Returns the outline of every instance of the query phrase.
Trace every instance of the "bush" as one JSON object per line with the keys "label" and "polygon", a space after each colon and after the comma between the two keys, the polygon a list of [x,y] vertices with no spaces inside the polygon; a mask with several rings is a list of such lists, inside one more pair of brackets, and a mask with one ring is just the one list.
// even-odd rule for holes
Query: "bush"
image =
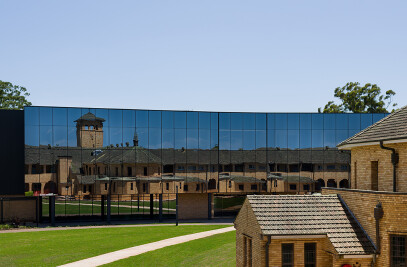
{"label": "bush", "polygon": [[27,191],[29,192],[25,192],[25,196],[33,196],[34,195],[33,191]]}

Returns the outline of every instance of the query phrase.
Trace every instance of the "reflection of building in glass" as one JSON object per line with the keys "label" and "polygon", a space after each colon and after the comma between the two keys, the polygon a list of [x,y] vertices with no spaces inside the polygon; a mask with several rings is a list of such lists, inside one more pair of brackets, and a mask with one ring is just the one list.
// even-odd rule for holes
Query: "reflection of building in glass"
{"label": "reflection of building in glass", "polygon": [[[318,191],[323,187],[348,187],[350,172],[350,156],[348,151],[339,151],[334,147],[337,142],[344,140],[355,132],[381,118],[385,114],[291,114],[187,112],[177,111],[114,110],[96,109],[27,107],[25,111],[26,123],[26,177],[26,191],[33,191],[37,194],[50,192],[62,195],[75,195],[81,197],[106,194],[125,195],[137,194],[174,193],[177,186],[181,193],[289,193],[304,193]],[[73,143],[72,128],[76,127],[75,146],[69,145]]]}
{"label": "reflection of building in glass", "polygon": [[75,120],[77,129],[77,146],[85,148],[99,148],[103,146],[103,123],[105,119],[97,117],[93,114],[89,112],[79,118],[80,119]]}

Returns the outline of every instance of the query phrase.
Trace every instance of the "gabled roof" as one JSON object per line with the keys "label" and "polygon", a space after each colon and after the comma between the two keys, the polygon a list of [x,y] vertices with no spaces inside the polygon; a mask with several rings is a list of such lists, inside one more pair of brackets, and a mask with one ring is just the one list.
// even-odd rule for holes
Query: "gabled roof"
{"label": "gabled roof", "polygon": [[370,255],[374,253],[375,247],[367,235],[347,208],[336,195],[292,195],[288,196],[280,195],[249,195],[247,198],[250,205],[261,228],[262,234],[274,236],[291,235],[326,235],[339,255]]}
{"label": "gabled roof", "polygon": [[367,128],[353,136],[342,142],[337,146],[340,148],[349,145],[354,145],[368,143],[372,142],[387,141],[394,140],[407,139],[407,106],[404,107],[389,115]]}
{"label": "gabled roof", "polygon": [[89,112],[85,114],[80,117],[79,119],[75,120],[75,122],[82,121],[97,121],[104,122],[105,120],[104,118],[96,117],[93,113]]}

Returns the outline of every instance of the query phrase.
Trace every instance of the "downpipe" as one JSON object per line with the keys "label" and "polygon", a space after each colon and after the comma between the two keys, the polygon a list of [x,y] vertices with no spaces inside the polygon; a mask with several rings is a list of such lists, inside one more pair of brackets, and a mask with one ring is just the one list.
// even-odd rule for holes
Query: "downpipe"
{"label": "downpipe", "polygon": [[383,149],[392,151],[391,160],[393,167],[393,192],[397,192],[396,175],[396,168],[399,161],[399,156],[395,149],[394,148],[386,147],[383,145],[383,141],[380,141],[380,148]]}

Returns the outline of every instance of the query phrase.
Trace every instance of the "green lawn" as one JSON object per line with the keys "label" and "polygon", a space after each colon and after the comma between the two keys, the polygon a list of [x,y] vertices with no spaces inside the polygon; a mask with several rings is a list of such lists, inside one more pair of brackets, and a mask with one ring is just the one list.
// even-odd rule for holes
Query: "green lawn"
{"label": "green lawn", "polygon": [[246,197],[247,196],[233,196],[231,197],[215,197],[214,201],[215,205],[215,208],[220,209],[224,208],[223,209],[235,206],[242,205]]}
{"label": "green lawn", "polygon": [[34,232],[14,233],[0,233],[0,266],[55,266],[95,256],[109,252],[156,241],[172,237],[227,227],[222,225],[194,225],[192,226],[159,226],[107,228],[81,229]]}
{"label": "green lawn", "polygon": [[149,252],[105,265],[106,266],[236,266],[236,258],[235,231],[225,233],[176,245]]}

